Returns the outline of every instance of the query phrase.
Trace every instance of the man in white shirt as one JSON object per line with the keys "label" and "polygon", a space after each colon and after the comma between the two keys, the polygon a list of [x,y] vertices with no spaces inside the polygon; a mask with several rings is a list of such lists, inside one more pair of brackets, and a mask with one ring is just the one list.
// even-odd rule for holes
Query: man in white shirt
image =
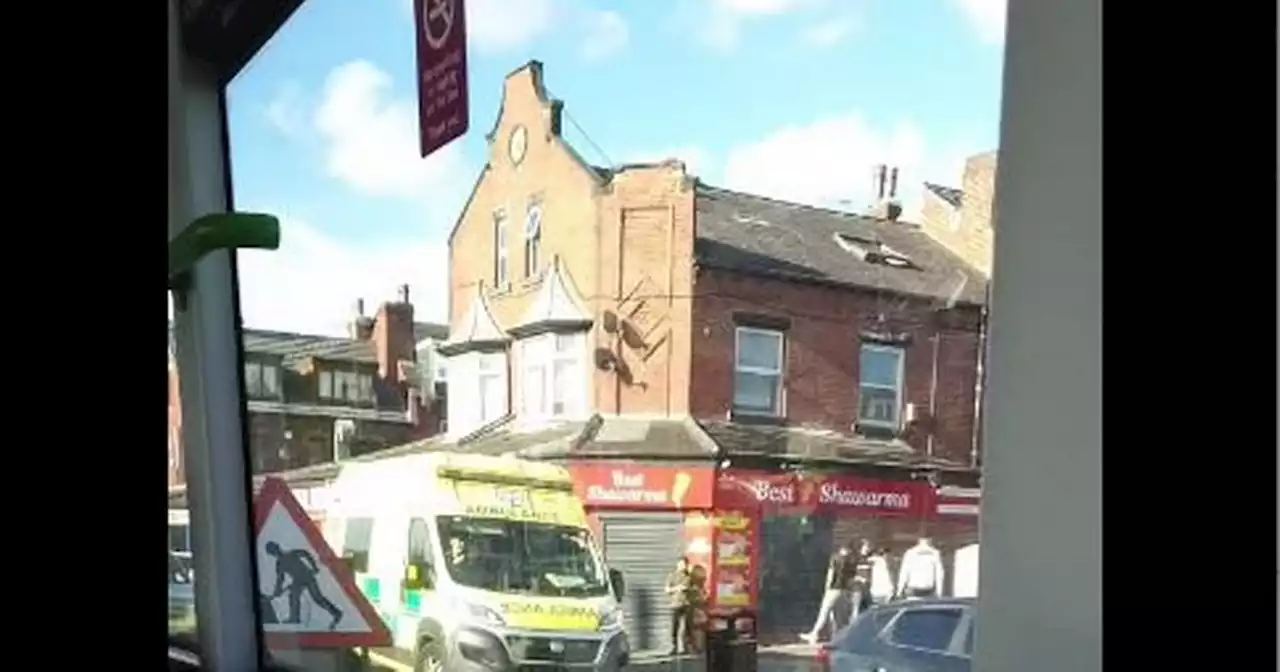
{"label": "man in white shirt", "polygon": [[944,570],[940,552],[932,546],[929,539],[923,537],[918,540],[916,545],[905,552],[900,570],[897,594],[901,597],[936,597],[941,595],[944,577]]}

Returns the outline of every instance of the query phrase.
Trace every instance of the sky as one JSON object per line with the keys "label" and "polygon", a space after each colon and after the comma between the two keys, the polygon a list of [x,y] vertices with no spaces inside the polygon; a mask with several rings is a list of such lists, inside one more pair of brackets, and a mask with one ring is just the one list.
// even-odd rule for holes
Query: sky
{"label": "sky", "polygon": [[965,156],[995,148],[997,143],[1005,0],[466,0],[471,117],[469,133],[423,160],[418,156],[413,0],[308,0],[231,84],[228,93],[236,210],[276,213],[283,223],[280,250],[240,253],[241,305],[246,327],[341,335],[359,297],[372,309],[408,282],[418,320],[445,321],[447,313],[447,237],[487,155],[484,134],[496,119],[503,77],[533,58],[543,62],[546,88],[565,103],[565,137],[587,160],[602,165],[678,157],[706,183],[817,205],[860,208],[869,202],[872,166],[880,162],[900,167],[905,216],[913,216],[924,180],[958,186]]}

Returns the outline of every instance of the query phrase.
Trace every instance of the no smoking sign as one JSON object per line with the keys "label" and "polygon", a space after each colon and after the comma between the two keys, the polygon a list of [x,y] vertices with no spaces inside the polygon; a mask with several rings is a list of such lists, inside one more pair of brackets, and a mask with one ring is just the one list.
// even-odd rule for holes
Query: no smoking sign
{"label": "no smoking sign", "polygon": [[465,133],[469,126],[468,84],[467,74],[465,14],[464,0],[415,0],[415,12],[420,129],[420,154],[424,157]]}

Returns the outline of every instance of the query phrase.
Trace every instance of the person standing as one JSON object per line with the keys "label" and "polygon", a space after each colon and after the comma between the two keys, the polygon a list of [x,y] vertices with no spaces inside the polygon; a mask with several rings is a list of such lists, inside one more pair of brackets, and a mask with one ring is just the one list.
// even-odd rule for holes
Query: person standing
{"label": "person standing", "polygon": [[839,626],[834,611],[837,605],[843,600],[849,600],[850,588],[853,584],[856,567],[856,559],[849,545],[845,543],[830,558],[824,584],[824,593],[815,623],[809,632],[801,635],[801,639],[811,644],[816,643],[824,627],[830,624],[832,634],[839,630]]}
{"label": "person standing", "polygon": [[670,655],[678,655],[680,651],[680,641],[687,641],[693,625],[693,611],[699,589],[690,570],[687,558],[683,557],[678,558],[674,570],[670,573],[666,582],[666,591],[671,601],[671,644]]}
{"label": "person standing", "polygon": [[848,622],[854,622],[860,613],[869,607],[871,602],[870,593],[871,566],[870,561],[871,548],[869,542],[863,538],[859,543],[858,549],[855,555],[848,560],[854,564],[852,583],[849,587],[850,591],[850,612]]}
{"label": "person standing", "polygon": [[888,561],[889,552],[887,548],[881,547],[872,554],[869,559],[870,571],[869,590],[870,604],[875,605],[884,604],[892,600],[895,590],[894,581]]}

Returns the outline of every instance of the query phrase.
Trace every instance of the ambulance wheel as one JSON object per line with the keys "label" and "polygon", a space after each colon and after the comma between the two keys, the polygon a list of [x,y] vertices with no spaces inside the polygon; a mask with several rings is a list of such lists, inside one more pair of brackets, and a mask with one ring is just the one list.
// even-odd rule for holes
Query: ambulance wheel
{"label": "ambulance wheel", "polygon": [[419,645],[415,657],[414,672],[443,672],[444,668],[444,653],[439,644],[431,640],[423,640]]}

